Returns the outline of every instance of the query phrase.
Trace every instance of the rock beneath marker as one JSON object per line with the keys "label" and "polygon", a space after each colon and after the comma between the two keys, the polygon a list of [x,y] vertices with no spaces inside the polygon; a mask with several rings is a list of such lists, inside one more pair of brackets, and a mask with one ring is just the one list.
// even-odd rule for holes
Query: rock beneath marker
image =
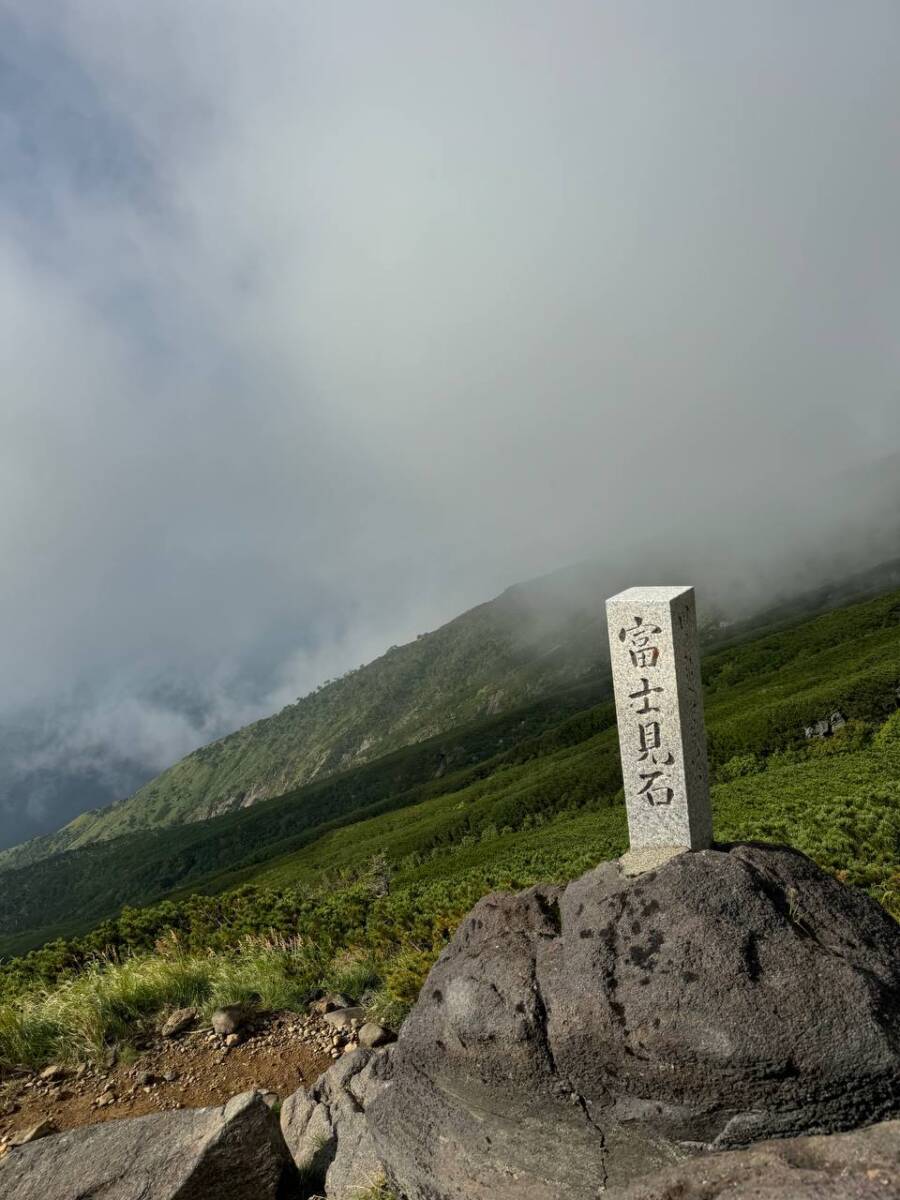
{"label": "rock beneath marker", "polygon": [[663,1170],[637,1182],[620,1194],[622,1200],[900,1200],[900,1121],[890,1121],[850,1133],[762,1142],[750,1149],[705,1156]]}
{"label": "rock beneath marker", "polygon": [[737,845],[677,855],[659,868],[630,879],[617,863],[605,863],[563,889],[549,887],[487,897],[472,910],[430,974],[392,1052],[391,1078],[366,1114],[378,1152],[395,1187],[412,1200],[549,1200],[594,1200],[600,1188],[622,1188],[641,1175],[703,1150],[733,1148],[769,1138],[850,1129],[900,1111],[900,927],[861,891],[843,886],[798,852],[785,848]]}
{"label": "rock beneath marker", "polygon": [[160,1034],[165,1038],[173,1038],[186,1031],[197,1020],[197,1011],[193,1008],[181,1008],[171,1013],[160,1028]]}
{"label": "rock beneath marker", "polygon": [[275,1200],[293,1168],[277,1119],[256,1092],[233,1097],[224,1107],[175,1111],[74,1129],[13,1150],[0,1163],[0,1196],[24,1200],[84,1200],[85,1196],[113,1200],[213,1200]]}
{"label": "rock beneath marker", "polygon": [[289,1150],[308,1188],[319,1188],[331,1200],[358,1200],[360,1195],[383,1179],[384,1173],[366,1117],[367,1110],[384,1085],[389,1050],[378,1054],[366,1049],[360,1049],[339,1059],[309,1090],[301,1089],[285,1100],[281,1110],[281,1127]]}

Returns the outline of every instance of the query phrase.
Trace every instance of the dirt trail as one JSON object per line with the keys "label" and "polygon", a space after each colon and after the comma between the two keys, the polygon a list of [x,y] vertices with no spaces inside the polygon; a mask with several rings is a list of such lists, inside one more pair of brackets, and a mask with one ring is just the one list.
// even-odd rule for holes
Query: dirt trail
{"label": "dirt trail", "polygon": [[216,1106],[239,1093],[256,1088],[282,1100],[302,1086],[309,1086],[342,1052],[346,1036],[337,1034],[318,1017],[303,1017],[294,1013],[269,1014],[241,1031],[239,1044],[228,1045],[207,1028],[197,1028],[169,1040],[156,1035],[137,1056],[103,1069],[82,1066],[75,1070],[59,1070],[55,1078],[42,1078],[40,1073],[16,1076],[0,1083],[0,1154],[13,1137],[47,1120],[58,1130],[178,1108]]}

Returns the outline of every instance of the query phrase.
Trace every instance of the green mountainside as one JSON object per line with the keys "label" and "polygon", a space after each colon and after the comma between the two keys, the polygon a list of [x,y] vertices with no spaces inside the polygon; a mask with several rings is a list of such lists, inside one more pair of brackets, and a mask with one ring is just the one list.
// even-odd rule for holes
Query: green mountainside
{"label": "green mountainside", "polygon": [[[384,757],[374,763],[207,822],[143,832],[89,846],[0,874],[0,946],[7,953],[21,951],[57,934],[79,934],[127,905],[144,905],[172,892],[222,892],[251,881],[277,887],[334,885],[347,875],[364,871],[377,855],[408,866],[410,856],[449,856],[457,866],[484,841],[516,837],[534,825],[585,809],[606,810],[620,806],[620,779],[613,707],[608,700],[598,704],[599,690],[582,688]],[[868,755],[871,735],[897,708],[900,679],[900,591],[764,635],[750,635],[703,658],[711,765],[720,784],[759,773],[767,763],[766,780],[775,780],[774,767],[805,763],[836,748]],[[808,744],[802,728],[836,709],[849,720],[842,736]],[[784,838],[837,837],[836,828],[822,829],[811,808],[803,816],[810,828],[791,830],[775,806],[768,819]],[[883,816],[896,821],[900,808],[894,782],[887,782]],[[843,856],[863,880],[866,850]],[[868,806],[874,795],[869,774],[858,800]],[[838,787],[822,799],[823,810],[841,801]],[[621,812],[607,828],[623,831]]]}
{"label": "green mountainside", "polygon": [[[83,813],[59,831],[0,853],[0,872],[26,867],[60,854],[156,829],[173,829],[253,808],[262,800],[349,773],[408,747],[482,724],[487,729],[495,717],[527,710],[540,714],[541,698],[554,698],[549,711],[557,719],[600,698],[607,686],[605,635],[598,598],[615,589],[598,563],[586,563],[519,585],[405,646],[393,647],[379,659],[329,684],[286,708],[189,755],[122,802]],[[728,634],[813,614],[900,583],[900,562],[894,561],[786,602],[762,617],[727,630]],[[168,865],[158,871],[152,886],[135,842],[129,883],[106,879],[107,904],[145,902],[170,887],[189,848],[202,841],[205,848],[197,857],[204,870],[220,867],[230,850],[212,864],[204,834],[182,828],[170,845]],[[336,818],[363,804],[383,800],[363,786],[358,800],[352,783],[339,786],[341,800],[325,801],[326,793],[304,793],[312,808],[303,828],[314,826],[331,803]],[[432,762],[432,773],[445,770],[460,752],[468,762],[473,756],[450,742],[448,763]],[[708,617],[704,640],[710,646],[727,635]],[[3,916],[13,884],[0,885],[0,929],[6,928]],[[552,718],[546,713],[526,719],[528,731]],[[103,870],[103,855],[91,859],[91,870]],[[199,878],[203,871],[198,864],[189,878]],[[97,911],[92,905],[81,921]]]}
{"label": "green mountainside", "polygon": [[[854,605],[775,633],[731,645],[703,658],[703,677],[717,838],[758,837],[796,844],[855,883],[885,887],[900,869],[900,632],[900,591],[874,601]],[[395,810],[361,817],[350,826],[324,831],[303,847],[242,875],[242,881],[276,889],[333,885],[337,879],[364,872],[376,858],[394,865],[393,884],[433,878],[455,879],[476,863],[492,871],[503,859],[501,845],[518,846],[521,833],[542,827],[546,832],[535,840],[549,875],[559,875],[552,845],[568,820],[583,831],[582,811],[588,810],[598,822],[596,837],[587,839],[576,869],[622,851],[626,839],[617,735],[612,704],[607,701],[492,760],[478,779]],[[803,727],[838,709],[848,722],[840,734],[825,740],[806,740]],[[225,875],[209,881],[210,891],[232,886],[238,881]],[[599,836],[605,852],[588,847]]]}
{"label": "green mountainside", "polygon": [[52,854],[142,830],[208,819],[371,761],[397,749],[520,707],[571,685],[600,679],[607,658],[601,621],[600,567],[590,563],[516,586],[437,629],[324,686],[284,709],[190,754],[121,802],[83,813],[59,831],[0,853],[0,869],[24,865]]}
{"label": "green mountainside", "polygon": [[512,713],[392,753],[375,762],[210,820],[136,832],[69,850],[0,872],[0,949],[9,952],[38,944],[49,936],[80,931],[126,904],[146,904],[176,888],[199,887],[213,874],[252,866],[309,843],[326,831],[359,819],[361,815],[406,806],[433,794],[448,794],[486,775],[516,754],[528,756],[545,729],[576,727],[568,736],[581,738],[583,722],[612,721],[612,704],[604,706],[602,717],[591,710],[568,723],[564,718],[580,712],[609,689],[607,685],[575,688]]}

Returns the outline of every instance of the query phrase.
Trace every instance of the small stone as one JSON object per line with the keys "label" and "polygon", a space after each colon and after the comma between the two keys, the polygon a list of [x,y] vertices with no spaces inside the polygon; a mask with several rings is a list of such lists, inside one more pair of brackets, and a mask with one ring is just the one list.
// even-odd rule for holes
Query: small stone
{"label": "small stone", "polygon": [[278,1093],[264,1089],[260,1094],[263,1101],[270,1109],[280,1102],[280,1098]]}
{"label": "small stone", "polygon": [[351,1029],[353,1020],[365,1020],[365,1010],[360,1007],[347,1007],[342,1009],[337,1009],[324,1014],[324,1020],[334,1029]]}
{"label": "small stone", "polygon": [[353,1007],[354,1003],[353,999],[342,993],[329,993],[313,1003],[310,1007],[311,1011],[320,1015],[324,1015],[332,1011],[349,1008]]}
{"label": "small stone", "polygon": [[225,1047],[231,1048],[241,1043],[241,1035],[235,1032],[227,1035],[225,1038]]}
{"label": "small stone", "polygon": [[69,1073],[69,1069],[60,1064],[51,1064],[44,1068],[40,1073],[39,1077],[41,1081],[50,1082],[54,1082],[65,1078]]}
{"label": "small stone", "polygon": [[144,1070],[139,1073],[137,1077],[137,1082],[139,1086],[148,1087],[156,1082],[156,1078],[153,1073],[147,1070]]}
{"label": "small stone", "polygon": [[161,1027],[160,1032],[164,1038],[173,1038],[186,1031],[195,1021],[197,1017],[197,1011],[193,1008],[182,1008],[172,1012]]}
{"label": "small stone", "polygon": [[46,1119],[23,1131],[13,1134],[8,1143],[9,1147],[16,1147],[24,1145],[58,1132],[58,1127],[53,1121]]}
{"label": "small stone", "polygon": [[366,1048],[376,1048],[387,1044],[396,1040],[396,1035],[389,1029],[375,1022],[367,1022],[360,1028],[358,1036],[359,1044]]}

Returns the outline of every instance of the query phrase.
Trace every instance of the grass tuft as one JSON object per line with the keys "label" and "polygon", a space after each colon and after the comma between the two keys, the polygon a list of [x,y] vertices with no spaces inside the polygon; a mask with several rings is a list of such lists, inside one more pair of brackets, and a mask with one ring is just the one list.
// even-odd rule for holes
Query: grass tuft
{"label": "grass tuft", "polygon": [[80,974],[52,986],[42,987],[0,1005],[0,1068],[38,1067],[49,1062],[73,1063],[99,1060],[110,1045],[129,1042],[135,1035],[152,1027],[165,1012],[180,1007],[196,1007],[206,1019],[216,1008],[231,1004],[253,1005],[266,1010],[301,1009],[307,1002],[323,967],[317,953],[299,940],[289,941],[266,938],[246,938],[232,955],[184,953],[169,941],[160,953],[117,961],[98,959],[87,965]]}

